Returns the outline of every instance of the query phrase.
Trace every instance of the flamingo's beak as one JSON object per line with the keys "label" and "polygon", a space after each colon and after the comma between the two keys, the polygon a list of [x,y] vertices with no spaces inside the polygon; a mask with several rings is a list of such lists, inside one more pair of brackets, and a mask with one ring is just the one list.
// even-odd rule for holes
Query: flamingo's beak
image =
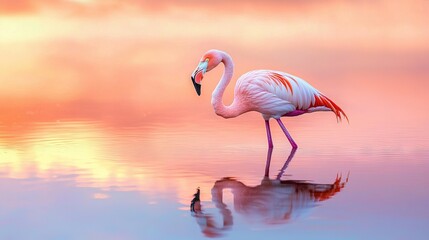
{"label": "flamingo's beak", "polygon": [[192,81],[196,91],[199,96],[200,96],[201,92],[201,82],[203,78],[203,76],[207,69],[208,64],[207,61],[202,61],[204,62],[200,62],[200,63],[191,76]]}
{"label": "flamingo's beak", "polygon": [[201,84],[196,83],[195,78],[194,76],[191,76],[192,81],[196,91],[198,95],[199,97],[201,93]]}

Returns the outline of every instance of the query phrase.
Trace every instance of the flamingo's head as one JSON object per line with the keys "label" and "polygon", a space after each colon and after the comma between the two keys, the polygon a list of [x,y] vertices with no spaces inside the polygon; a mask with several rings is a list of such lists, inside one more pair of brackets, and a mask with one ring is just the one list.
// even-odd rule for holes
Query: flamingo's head
{"label": "flamingo's head", "polygon": [[217,50],[210,50],[204,54],[199,63],[197,67],[194,71],[191,76],[192,81],[198,95],[202,94],[201,93],[201,84],[203,77],[204,74],[209,71],[216,67],[222,60],[221,52]]}

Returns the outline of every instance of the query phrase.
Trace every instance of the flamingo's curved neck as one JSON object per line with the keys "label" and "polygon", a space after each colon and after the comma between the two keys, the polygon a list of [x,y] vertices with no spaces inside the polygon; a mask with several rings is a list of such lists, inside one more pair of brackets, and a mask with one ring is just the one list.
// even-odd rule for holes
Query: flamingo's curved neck
{"label": "flamingo's curved neck", "polygon": [[240,198],[243,193],[247,188],[242,182],[236,180],[230,179],[225,179],[216,182],[211,191],[213,203],[214,201],[218,207],[219,204],[223,204],[223,190],[226,189],[230,189],[232,190],[234,195],[236,194],[238,195],[234,197]]}
{"label": "flamingo's curved neck", "polygon": [[233,74],[233,67],[234,69],[232,58],[227,54],[221,51],[222,59],[222,63],[224,64],[225,68],[224,72],[221,79],[212,94],[212,98],[211,102],[214,108],[216,114],[225,118],[230,118],[238,116],[243,112],[239,108],[234,98],[233,103],[229,106],[225,106],[222,101],[223,94],[226,88],[230,82],[232,78]]}

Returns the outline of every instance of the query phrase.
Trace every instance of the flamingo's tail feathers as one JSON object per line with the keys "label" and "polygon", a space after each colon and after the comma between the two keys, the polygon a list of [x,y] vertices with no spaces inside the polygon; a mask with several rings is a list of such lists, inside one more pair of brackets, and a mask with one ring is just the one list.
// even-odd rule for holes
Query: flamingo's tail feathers
{"label": "flamingo's tail feathers", "polygon": [[342,117],[344,117],[349,123],[349,120],[347,116],[343,110],[335,103],[324,95],[320,94],[321,95],[315,95],[315,101],[314,105],[315,107],[319,106],[323,106],[328,108],[333,112],[335,113],[337,120],[338,121],[342,121]]}

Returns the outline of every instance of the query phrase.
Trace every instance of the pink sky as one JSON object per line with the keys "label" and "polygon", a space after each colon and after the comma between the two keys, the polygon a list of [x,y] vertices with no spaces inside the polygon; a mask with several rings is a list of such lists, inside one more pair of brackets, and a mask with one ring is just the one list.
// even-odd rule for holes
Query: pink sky
{"label": "pink sky", "polygon": [[[2,103],[3,118],[18,119],[20,114],[31,112],[50,115],[74,115],[99,114],[94,108],[109,112],[109,108],[118,109],[141,116],[160,115],[169,115],[172,104],[184,114],[190,114],[186,109],[199,109],[211,113],[209,102],[210,94],[221,74],[220,68],[211,73],[203,88],[203,97],[195,97],[189,77],[201,55],[210,48],[217,48],[229,52],[235,60],[235,78],[249,70],[263,68],[283,70],[302,77],[347,108],[357,108],[355,99],[360,98],[361,104],[370,105],[377,99],[386,99],[378,105],[385,107],[394,102],[402,107],[421,108],[413,99],[426,96],[422,89],[427,88],[429,40],[429,32],[426,21],[429,5],[428,1],[363,1],[355,2],[333,1],[281,1],[250,2],[246,1],[218,1],[211,3],[196,1],[148,1],[45,0],[41,1],[0,1],[0,52],[0,99],[4,102],[14,101],[14,106]],[[227,93],[231,99],[232,86]]]}

